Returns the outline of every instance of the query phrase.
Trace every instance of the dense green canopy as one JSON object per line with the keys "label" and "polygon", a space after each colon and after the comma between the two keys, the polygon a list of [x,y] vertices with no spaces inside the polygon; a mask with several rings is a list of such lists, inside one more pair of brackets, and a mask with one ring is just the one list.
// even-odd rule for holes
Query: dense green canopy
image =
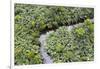
{"label": "dense green canopy", "polygon": [[[15,8],[14,6],[15,11],[14,14],[15,14],[14,19],[15,20],[14,27],[14,40],[15,58],[15,63],[16,65],[29,64],[39,64],[43,63],[43,59],[40,53],[40,44],[39,40],[38,40],[41,34],[45,31],[47,31],[53,29],[53,30],[58,28],[61,27],[63,28],[59,29],[55,32],[53,37],[48,38],[48,41],[46,42],[49,42],[49,40],[55,41],[54,39],[58,40],[56,41],[57,46],[53,45],[54,47],[51,48],[55,49],[57,49],[54,51],[48,48],[47,49],[48,51],[48,52],[54,61],[54,62],[58,62],[77,61],[82,61],[83,59],[88,60],[86,59],[92,60],[93,58],[93,48],[90,48],[93,44],[93,34],[89,34],[94,32],[89,32],[85,31],[90,28],[91,30],[92,26],[92,25],[87,28],[89,26],[80,28],[73,30],[76,33],[68,32],[67,29],[64,30],[64,27],[61,26],[67,26],[80,23],[80,22],[84,22],[84,20],[93,18],[94,13],[94,9],[92,8],[73,7],[55,6],[36,5],[26,4],[15,4]],[[64,49],[62,48],[64,47],[68,47],[65,45],[60,44],[62,43],[57,43],[59,42],[59,39],[61,40],[60,36],[63,36],[64,33],[66,34],[66,39],[63,39],[64,41],[66,45],[66,42],[70,41],[69,43],[69,45],[72,39],[72,38],[75,39],[75,45],[72,45],[72,47],[76,46],[74,47],[80,46],[82,40],[87,40],[85,42],[87,46],[84,51],[87,50],[85,55],[87,55],[88,56],[83,57],[78,59],[77,57],[82,57],[81,56],[76,54],[76,58],[75,59],[71,59],[75,54],[72,53],[77,51],[72,51],[67,52],[68,54],[61,52],[64,56],[65,54],[65,57],[61,58],[61,60],[59,60],[60,58],[59,55],[60,57],[59,53],[55,53],[56,51],[59,52]],[[48,43],[47,47],[49,47],[52,46]],[[82,43],[82,48],[84,47],[84,43]],[[56,35],[56,33],[60,33],[60,35]],[[74,38],[72,35],[72,34],[75,34]],[[83,54],[83,52],[78,52],[81,54]],[[53,58],[54,53],[56,54],[54,57]],[[59,30],[63,30],[64,32],[63,32]],[[81,37],[84,35],[84,36],[82,39]],[[76,52],[80,51],[82,50],[76,50],[78,51]],[[59,57],[57,58],[55,58],[55,56]],[[69,56],[67,59],[66,56],[68,56]],[[59,37],[60,38],[58,39],[58,38],[55,37]],[[88,52],[90,52],[89,55],[88,54]],[[63,58],[65,60],[62,60]],[[80,41],[79,43],[77,42]],[[92,43],[91,41],[92,39]],[[73,44],[72,42],[71,44]],[[87,48],[88,46],[89,48]],[[85,38],[86,36],[86,39]],[[49,52],[50,51],[52,52]],[[70,58],[70,61],[69,59]]]}

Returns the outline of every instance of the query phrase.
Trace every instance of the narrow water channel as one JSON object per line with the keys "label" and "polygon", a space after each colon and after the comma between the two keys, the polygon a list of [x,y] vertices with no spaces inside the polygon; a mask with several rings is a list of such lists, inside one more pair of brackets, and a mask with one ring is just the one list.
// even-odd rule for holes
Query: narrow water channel
{"label": "narrow water channel", "polygon": [[41,44],[40,52],[42,56],[43,60],[43,63],[46,64],[53,63],[53,61],[49,55],[47,53],[45,49],[46,43],[46,39],[49,34],[53,32],[51,31],[44,34],[41,34],[40,38],[39,39],[39,40]]}

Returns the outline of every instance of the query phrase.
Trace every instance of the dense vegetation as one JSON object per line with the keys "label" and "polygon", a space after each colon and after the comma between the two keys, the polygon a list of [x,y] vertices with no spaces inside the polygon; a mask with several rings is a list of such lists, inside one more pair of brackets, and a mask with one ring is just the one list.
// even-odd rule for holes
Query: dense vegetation
{"label": "dense vegetation", "polygon": [[70,32],[68,29],[68,27],[64,26],[59,28],[59,29],[56,30],[56,32],[51,33],[47,40],[47,46],[46,46],[48,53],[52,58],[55,63],[62,62],[68,62],[83,61],[89,61],[93,60],[94,52],[94,44],[93,40],[94,42],[93,37],[94,39],[93,34],[94,34],[93,31],[94,27],[91,21],[89,19],[85,21],[84,25],[78,27],[74,27]]}
{"label": "dense vegetation", "polygon": [[[55,62],[79,61],[88,60],[93,60],[93,25],[91,25],[91,23],[85,22],[86,24],[81,27],[73,29],[73,30],[69,32],[66,28],[62,26],[67,26],[79,23],[80,22],[82,22],[88,18],[89,19],[93,18],[94,13],[94,9],[93,8],[89,8],[73,7],[54,6],[41,6],[37,5],[21,4],[15,4],[15,17],[14,30],[15,36],[14,34],[15,42],[15,48],[14,46],[15,52],[15,63],[16,65],[29,64],[39,64],[43,63],[43,59],[40,53],[40,44],[39,40],[38,40],[41,34],[45,31],[45,32],[52,29],[58,29],[57,30],[52,37],[52,33],[48,39],[47,43],[48,43],[47,47],[47,51],[54,61]],[[69,51],[65,48],[68,52],[61,52],[62,49],[63,51],[63,47],[69,47],[68,46],[69,43],[69,46],[70,51]],[[54,45],[56,44],[50,45],[50,44],[53,40],[55,43],[55,39],[57,40],[56,42],[57,46]],[[72,49],[73,51],[72,50],[71,52],[70,44],[72,44],[71,46],[74,47],[75,47],[76,51]],[[59,40],[61,40],[66,44],[59,43]],[[77,54],[73,53],[73,52],[77,52],[75,51],[80,52]],[[64,57],[60,55],[62,53],[64,55],[66,56]],[[84,48],[83,51],[79,51],[82,49],[80,48]],[[54,51],[51,49],[56,49],[56,48],[58,49]],[[67,38],[60,38],[65,36]],[[60,33],[60,35],[57,35],[57,33]],[[74,57],[72,60],[71,58],[74,56]],[[60,37],[58,38],[60,39],[56,38],[56,37]],[[67,41],[68,43],[68,44],[66,45]],[[76,47],[79,46],[79,48]],[[87,47],[84,47],[85,45]],[[88,49],[87,50],[87,51],[84,50]],[[50,43],[48,42],[51,41]],[[79,45],[81,44],[82,46]],[[56,54],[55,56],[53,55]],[[60,28],[58,27],[62,27]],[[84,39],[84,43],[83,41]],[[50,50],[49,48],[50,46]],[[64,35],[65,34],[67,35]],[[55,47],[52,47],[53,46]],[[86,56],[83,56],[84,55]],[[70,57],[67,57],[68,56]]]}

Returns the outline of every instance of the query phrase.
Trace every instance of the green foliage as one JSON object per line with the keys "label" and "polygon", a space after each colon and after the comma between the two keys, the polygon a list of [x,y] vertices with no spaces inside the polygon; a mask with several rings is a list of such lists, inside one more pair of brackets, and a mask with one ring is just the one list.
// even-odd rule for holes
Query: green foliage
{"label": "green foliage", "polygon": [[69,29],[65,26],[61,27],[60,28],[56,30],[56,32],[51,33],[49,37],[47,39],[47,45],[46,49],[53,60],[54,63],[63,62],[71,62],[75,61],[73,62],[80,61],[89,61],[93,60],[94,56],[93,58],[94,54],[94,49],[93,45],[94,47],[94,42],[93,42],[94,40],[93,35],[94,37],[93,31],[87,31],[90,30],[91,25],[94,25],[90,22],[89,22],[86,20],[82,26],[79,26],[74,28],[70,31],[67,30]]}
{"label": "green foliage", "polygon": [[16,15],[15,18],[17,20],[21,19],[22,17],[20,15]]}
{"label": "green foliage", "polygon": [[[43,6],[37,5],[39,6],[35,5],[31,5],[27,4],[28,5],[22,4],[15,4],[15,17],[20,18],[21,15],[22,18],[20,20],[26,23],[32,22],[33,27],[36,28],[41,29],[41,30],[46,29],[47,26],[48,29],[57,28],[62,25],[71,25],[71,24],[80,22],[87,18],[93,18],[94,13],[92,12],[94,11],[93,8],[87,8],[75,7],[71,7],[55,6]],[[34,27],[34,24],[36,26]]]}
{"label": "green foliage", "polygon": [[64,49],[64,45],[63,47],[59,42],[55,47],[55,50],[58,52],[62,52],[62,49]]}
{"label": "green foliage", "polygon": [[90,32],[94,32],[94,26],[90,20],[88,19],[84,21],[86,22],[85,23],[88,28],[88,29]]}
{"label": "green foliage", "polygon": [[[39,46],[38,43],[37,43],[36,38],[35,39],[33,37],[32,35],[24,34],[25,32],[22,33],[20,35],[15,35],[15,64],[17,64],[17,65],[22,65],[22,64],[39,64],[42,63],[42,59],[40,55]],[[24,35],[24,36],[23,36]],[[34,39],[34,40],[33,39]],[[36,44],[36,45],[35,45]]]}
{"label": "green foliage", "polygon": [[82,28],[78,28],[75,30],[75,34],[76,33],[78,37],[83,36],[84,36],[85,32],[86,31]]}
{"label": "green foliage", "polygon": [[93,60],[93,38],[94,26],[89,19],[86,20],[84,26],[77,28],[74,29],[70,32],[66,26],[67,25],[76,24],[83,21],[87,18],[93,18],[94,12],[93,13],[94,9],[93,8],[89,8],[73,7],[55,6],[45,6],[39,5],[21,4],[15,4],[15,16],[14,21],[15,19],[14,28],[14,45],[15,52],[14,50],[15,56],[15,63],[16,65],[29,64],[39,64],[43,63],[43,61],[42,57],[40,53],[40,43],[38,39],[39,39],[40,35],[44,30],[48,31],[50,29],[60,28],[55,31],[57,32],[53,32],[47,39],[47,46],[46,48],[49,54],[54,61],[55,62],[65,62],[78,61],[89,60]]}
{"label": "green foliage", "polygon": [[32,21],[32,25],[34,28],[36,24],[35,21]]}

